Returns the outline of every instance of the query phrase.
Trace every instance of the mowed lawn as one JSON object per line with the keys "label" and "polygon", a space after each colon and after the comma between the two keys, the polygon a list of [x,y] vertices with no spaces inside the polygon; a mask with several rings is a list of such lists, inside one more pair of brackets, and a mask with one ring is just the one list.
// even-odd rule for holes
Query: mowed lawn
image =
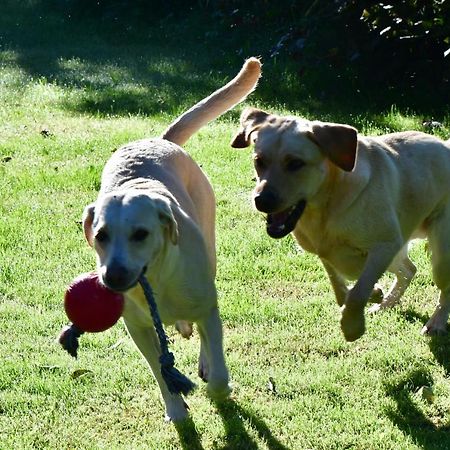
{"label": "mowed lawn", "polygon": [[[303,252],[290,236],[277,242],[266,236],[264,218],[252,208],[250,198],[254,183],[250,150],[232,150],[228,144],[237,126],[241,105],[191,138],[185,147],[208,175],[216,192],[218,269],[217,284],[224,327],[226,356],[234,389],[231,400],[217,406],[207,399],[205,387],[197,377],[198,335],[187,341],[168,328],[178,368],[198,383],[198,389],[187,399],[192,417],[182,425],[166,424],[157,386],[121,322],[104,333],[83,335],[78,360],[71,359],[54,340],[67,321],[62,304],[66,285],[78,274],[95,269],[94,253],[85,242],[80,221],[84,206],[96,199],[102,167],[114,150],[132,140],[159,135],[174,117],[233,77],[247,55],[232,57],[232,64],[198,42],[165,43],[158,40],[120,46],[95,34],[83,35],[83,29],[68,30],[69,35],[55,39],[64,26],[56,20],[45,34],[42,23],[22,34],[20,28],[22,18],[2,19],[11,39],[0,47],[0,303],[0,449],[446,449],[450,448],[450,338],[420,336],[420,329],[434,310],[438,293],[432,282],[425,244],[417,242],[411,252],[419,271],[398,308],[367,318],[367,333],[355,343],[346,343],[339,329],[339,310],[319,259]],[[352,114],[322,109],[320,103],[313,106],[320,119],[348,122],[367,134],[406,129],[422,129],[421,113],[396,110]],[[296,109],[267,95],[272,86],[289,79],[280,65],[280,78],[263,77],[260,88],[266,95],[253,94],[245,103],[289,114],[308,115],[311,109]],[[437,133],[449,138],[448,114]]]}

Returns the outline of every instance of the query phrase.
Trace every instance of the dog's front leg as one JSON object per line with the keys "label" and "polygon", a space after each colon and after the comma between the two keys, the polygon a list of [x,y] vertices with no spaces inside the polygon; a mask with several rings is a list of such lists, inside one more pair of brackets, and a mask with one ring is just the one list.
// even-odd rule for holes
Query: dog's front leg
{"label": "dog's front leg", "polygon": [[348,291],[345,281],[342,276],[337,273],[335,269],[325,260],[321,258],[322,262],[330,280],[337,302],[339,306],[343,306],[347,297]]}
{"label": "dog's front leg", "polygon": [[378,244],[369,251],[362,273],[355,285],[348,293],[345,303],[341,310],[341,328],[347,341],[354,341],[363,335],[365,331],[364,309],[373,291],[374,285],[387,269],[391,262],[402,246],[401,242],[388,242]]}
{"label": "dog's front leg", "polygon": [[[327,273],[335,295],[338,305],[342,307],[346,300],[349,290],[344,279],[328,262],[321,258],[321,260],[325,268]],[[375,303],[380,303],[383,299],[383,292],[381,287],[376,284],[373,289],[370,296],[369,301]]]}
{"label": "dog's front leg", "polygon": [[159,342],[155,331],[152,325],[144,326],[137,324],[131,319],[124,317],[124,320],[129,333],[138,348],[148,363],[158,384],[165,404],[166,412],[166,420],[171,421],[178,421],[187,417],[187,406],[181,395],[175,395],[170,393],[164,380],[161,374],[161,368],[159,358],[161,352]]}
{"label": "dog's front leg", "polygon": [[208,382],[208,395],[215,400],[223,400],[230,394],[231,388],[229,385],[229,377],[227,368],[225,362],[223,347],[222,323],[219,314],[218,307],[214,307],[204,319],[197,321],[198,328],[201,341],[201,345],[199,363],[199,375],[203,380]]}

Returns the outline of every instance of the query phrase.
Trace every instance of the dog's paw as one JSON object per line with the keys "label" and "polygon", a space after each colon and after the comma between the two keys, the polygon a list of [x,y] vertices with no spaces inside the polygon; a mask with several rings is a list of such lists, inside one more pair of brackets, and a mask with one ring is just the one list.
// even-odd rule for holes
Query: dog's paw
{"label": "dog's paw", "polygon": [[378,303],[373,305],[369,308],[368,307],[368,312],[369,314],[373,314],[378,312],[384,309],[382,303]]}
{"label": "dog's paw", "polygon": [[345,304],[341,309],[341,318],[340,322],[342,331],[347,342],[352,342],[358,339],[363,335],[365,331],[365,326],[364,309],[358,306]]}
{"label": "dog's paw", "polygon": [[166,409],[165,420],[167,422],[179,422],[186,419],[188,417],[188,413],[189,407],[185,401],[180,397],[179,401],[171,403],[166,405]]}
{"label": "dog's paw", "polygon": [[448,314],[446,309],[438,306],[434,313],[422,329],[421,334],[424,335],[436,336],[439,335],[447,335],[447,324]]}
{"label": "dog's paw", "polygon": [[443,336],[448,334],[448,332],[446,324],[442,326],[435,326],[431,324],[429,326],[428,322],[422,329],[421,331],[421,335],[436,336]]}
{"label": "dog's paw", "polygon": [[208,382],[207,393],[210,398],[215,401],[223,401],[227,399],[230,395],[232,391],[232,387],[231,387],[226,379],[222,381],[214,382]]}
{"label": "dog's paw", "polygon": [[386,307],[387,305],[383,303],[384,298],[384,294],[380,286],[379,285],[375,285],[374,289],[373,289],[368,301],[370,303],[374,303],[367,311],[371,314],[378,312]]}
{"label": "dog's paw", "polygon": [[379,285],[375,285],[374,289],[373,289],[368,301],[371,303],[379,304],[382,303],[382,302],[384,298],[384,294],[382,289]]}

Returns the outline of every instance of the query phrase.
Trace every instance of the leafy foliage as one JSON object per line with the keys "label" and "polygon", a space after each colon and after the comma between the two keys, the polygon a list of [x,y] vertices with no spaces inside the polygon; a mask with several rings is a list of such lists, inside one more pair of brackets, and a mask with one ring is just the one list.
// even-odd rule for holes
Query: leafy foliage
{"label": "leafy foliage", "polygon": [[[449,77],[448,68],[450,59],[448,55],[450,47],[450,5],[448,1],[431,1],[407,0],[390,4],[374,1],[366,3],[366,7],[362,11],[360,19],[365,26],[361,39],[362,43],[360,47],[364,62],[373,61],[368,70],[378,67],[377,76],[394,80],[399,78],[406,81],[411,87],[418,87],[420,77],[428,84],[445,83],[448,89]],[[360,10],[360,2],[350,0],[343,9],[344,13],[351,14]]]}
{"label": "leafy foliage", "polygon": [[355,0],[317,1],[310,3],[282,0],[270,2],[230,0],[214,2],[216,8],[232,28],[244,28],[265,40],[278,36],[277,42],[268,49],[268,54],[272,59],[285,56],[294,61],[300,74],[316,69],[336,71],[349,80],[355,89],[362,89],[368,82],[376,88],[384,88],[389,92],[401,89],[408,98],[413,91],[424,90],[428,95],[443,96],[448,103],[450,88],[450,1],[431,1],[407,0],[388,4],[377,1],[359,2]]}

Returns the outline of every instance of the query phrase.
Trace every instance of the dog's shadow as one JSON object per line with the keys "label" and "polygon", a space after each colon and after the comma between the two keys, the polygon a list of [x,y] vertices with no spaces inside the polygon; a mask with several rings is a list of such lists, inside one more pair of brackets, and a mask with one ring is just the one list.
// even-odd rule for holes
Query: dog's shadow
{"label": "dog's shadow", "polygon": [[195,426],[195,423],[190,416],[181,422],[173,423],[177,431],[182,449],[189,450],[204,450],[201,443],[200,437]]}
{"label": "dog's shadow", "polygon": [[[394,385],[385,385],[386,394],[395,401],[396,406],[386,411],[388,417],[406,436],[410,436],[417,445],[424,449],[430,450],[450,448],[450,424],[438,425],[419,408],[414,400],[414,392],[416,392],[423,386],[428,386],[433,384],[433,380],[429,371],[423,369],[413,371],[404,379]],[[450,335],[443,336],[430,336],[423,339],[428,339],[429,347],[439,365],[441,365],[447,376],[450,376]],[[429,317],[419,314],[412,310],[407,310],[404,314],[406,320],[415,324],[419,322],[424,324],[428,321]]]}
{"label": "dog's shadow", "polygon": [[[450,376],[450,333],[446,335],[429,336],[424,339],[428,339],[428,343],[430,350],[434,356],[436,360],[442,367],[444,369],[447,376]],[[410,309],[408,309],[404,314],[405,319],[409,322],[416,323],[419,321],[420,323],[425,324],[429,319],[429,317],[418,313]]]}
{"label": "dog's shadow", "polygon": [[[215,403],[216,408],[222,419],[225,429],[225,445],[217,448],[221,450],[256,450],[261,448],[255,440],[249,433],[246,428],[250,427],[255,433],[265,444],[269,450],[289,450],[272,433],[263,420],[255,414],[250,412],[239,405],[236,401],[230,399],[223,402]],[[180,423],[175,425],[183,449],[188,450],[203,450],[200,437],[197,431],[193,420],[190,418]]]}
{"label": "dog's shadow", "polygon": [[421,386],[432,384],[432,376],[425,370],[418,370],[411,373],[401,381],[393,385],[385,385],[386,395],[395,400],[395,407],[387,407],[386,415],[392,422],[405,436],[409,436],[416,445],[423,449],[430,450],[438,450],[450,448],[450,425],[438,425],[419,408],[414,400],[414,392]]}

